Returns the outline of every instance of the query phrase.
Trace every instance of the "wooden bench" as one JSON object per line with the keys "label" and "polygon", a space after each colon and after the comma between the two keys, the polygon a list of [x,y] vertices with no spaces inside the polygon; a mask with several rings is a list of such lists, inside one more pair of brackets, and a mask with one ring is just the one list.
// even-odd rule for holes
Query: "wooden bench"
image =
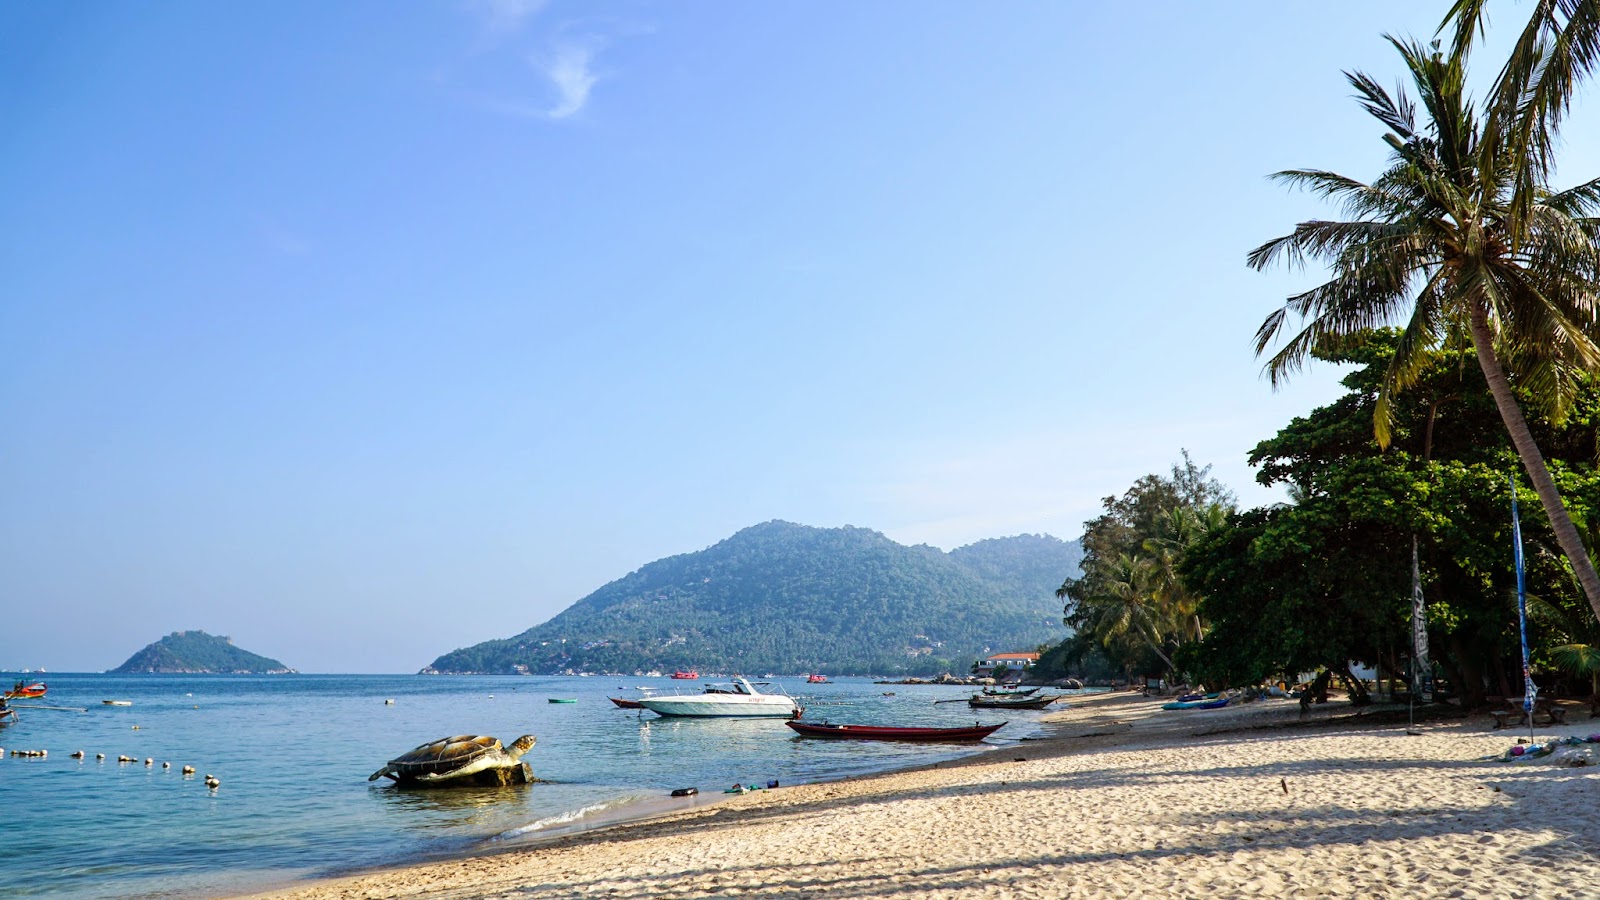
{"label": "wooden bench", "polygon": [[[1544,716],[1548,720],[1545,724],[1552,726],[1566,724],[1566,709],[1550,700],[1541,699],[1535,701],[1531,725],[1537,726],[1540,716]],[[1493,729],[1500,729],[1530,724],[1527,712],[1518,706],[1509,709],[1491,710],[1490,715],[1495,719]],[[1591,702],[1591,717],[1593,717],[1594,702]]]}

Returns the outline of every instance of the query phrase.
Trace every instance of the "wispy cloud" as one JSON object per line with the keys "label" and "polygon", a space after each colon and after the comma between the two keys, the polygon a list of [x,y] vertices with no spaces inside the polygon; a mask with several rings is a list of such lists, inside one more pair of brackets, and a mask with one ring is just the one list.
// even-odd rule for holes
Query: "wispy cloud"
{"label": "wispy cloud", "polygon": [[552,82],[559,94],[558,103],[546,113],[550,119],[561,119],[576,114],[586,105],[591,89],[598,79],[591,69],[594,48],[580,44],[564,44],[558,46],[550,56],[529,60]]}
{"label": "wispy cloud", "polygon": [[548,5],[548,0],[469,0],[468,7],[484,21],[485,28],[493,35],[500,36],[511,34],[519,30],[521,26]]}

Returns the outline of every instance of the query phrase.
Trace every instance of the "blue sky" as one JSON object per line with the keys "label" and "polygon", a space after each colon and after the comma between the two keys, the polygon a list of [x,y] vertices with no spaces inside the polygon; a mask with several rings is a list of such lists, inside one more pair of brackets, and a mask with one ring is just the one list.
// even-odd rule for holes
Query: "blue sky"
{"label": "blue sky", "polygon": [[[1340,69],[1362,68],[1393,84],[1399,67],[1381,32],[1430,36],[1446,4],[706,3],[609,2],[5,4],[0,15],[0,511],[0,667],[105,670],[170,630],[202,628],[306,671],[414,671],[452,648],[521,631],[634,568],[775,517],[817,526],[859,525],[948,549],[987,537],[1043,532],[1072,539],[1104,498],[1189,451],[1253,505],[1279,499],[1254,485],[1244,457],[1254,443],[1338,392],[1336,371],[1313,370],[1274,395],[1250,349],[1255,326],[1311,275],[1249,272],[1247,250],[1328,209],[1267,182],[1272,170],[1315,165],[1366,178],[1384,163],[1380,130],[1352,103]],[[1567,131],[1566,182],[1600,172],[1582,104]],[[1519,25],[1527,5],[1504,3],[1497,15]]]}

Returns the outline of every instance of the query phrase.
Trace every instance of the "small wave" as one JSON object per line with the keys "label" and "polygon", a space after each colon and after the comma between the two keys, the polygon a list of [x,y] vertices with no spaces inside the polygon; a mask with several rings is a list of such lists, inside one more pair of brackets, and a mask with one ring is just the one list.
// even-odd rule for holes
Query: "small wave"
{"label": "small wave", "polygon": [[561,813],[557,815],[540,819],[495,835],[490,841],[509,840],[551,828],[574,823],[583,819],[636,803],[646,798],[642,796],[624,796],[603,801]]}

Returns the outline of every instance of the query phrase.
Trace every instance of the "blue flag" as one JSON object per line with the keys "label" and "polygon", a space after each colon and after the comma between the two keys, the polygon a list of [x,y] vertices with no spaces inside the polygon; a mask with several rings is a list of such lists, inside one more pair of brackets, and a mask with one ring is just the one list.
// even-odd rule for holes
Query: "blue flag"
{"label": "blue flag", "polygon": [[1531,676],[1526,621],[1525,570],[1523,545],[1517,500],[1515,479],[1513,474],[1509,479],[1511,486],[1513,526],[1514,556],[1517,586],[1517,603],[1518,609],[1522,667],[1524,682],[1524,707],[1530,723],[1537,689]]}

